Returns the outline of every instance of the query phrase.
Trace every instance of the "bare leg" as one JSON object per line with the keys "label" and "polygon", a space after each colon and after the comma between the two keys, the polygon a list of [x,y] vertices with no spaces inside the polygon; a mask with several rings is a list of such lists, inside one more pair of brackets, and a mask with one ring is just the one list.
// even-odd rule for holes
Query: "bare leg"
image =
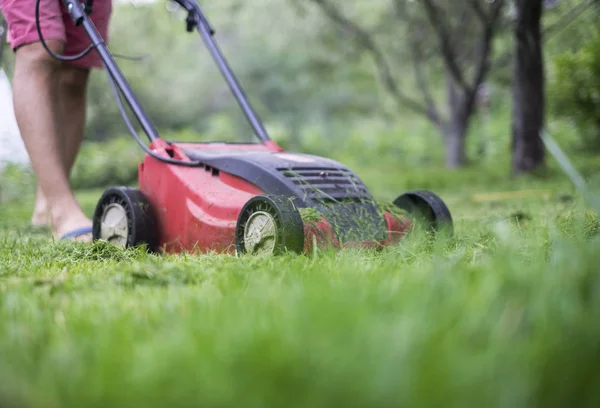
{"label": "bare leg", "polygon": [[87,99],[87,86],[89,75],[89,69],[80,68],[67,64],[62,65],[59,87],[59,95],[61,111],[59,113],[58,123],[60,123],[63,145],[62,149],[63,155],[64,165],[68,175],[70,175],[82,142],[85,130]]}
{"label": "bare leg", "polygon": [[[13,80],[15,115],[41,189],[48,204],[53,235],[59,237],[74,229],[91,225],[91,221],[84,215],[71,190],[68,179],[68,172],[65,167],[58,127],[64,125],[56,120],[60,115],[59,94],[61,62],[53,59],[39,42],[20,47],[16,53],[15,73]],[[62,53],[62,43],[48,40],[48,44],[56,53]],[[92,237],[83,237],[89,241]]]}
{"label": "bare leg", "polygon": [[[69,177],[80,148],[84,133],[85,126],[87,95],[87,86],[90,70],[63,63],[60,69],[60,75],[58,89],[60,108],[58,115],[60,147],[64,167]],[[31,223],[36,226],[49,225],[50,221],[47,201],[41,188],[37,187],[35,205]]]}

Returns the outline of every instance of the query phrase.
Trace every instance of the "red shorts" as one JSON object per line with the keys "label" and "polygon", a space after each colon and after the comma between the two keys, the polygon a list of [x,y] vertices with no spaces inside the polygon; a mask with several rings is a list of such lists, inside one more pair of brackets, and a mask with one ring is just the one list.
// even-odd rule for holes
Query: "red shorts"
{"label": "red shorts", "polygon": [[[44,40],[58,40],[65,44],[62,55],[75,55],[86,49],[91,42],[82,26],[75,26],[64,5],[63,0],[41,0],[39,8],[40,20],[40,26]],[[39,36],[36,26],[36,17],[35,12],[36,0],[0,0],[0,9],[8,25],[7,39],[13,50],[23,45],[39,41]],[[112,11],[112,0],[94,0],[90,18],[103,39],[107,43],[109,21]],[[102,67],[102,61],[96,50],[92,49],[86,56],[81,59],[70,62],[78,66],[87,68]]]}

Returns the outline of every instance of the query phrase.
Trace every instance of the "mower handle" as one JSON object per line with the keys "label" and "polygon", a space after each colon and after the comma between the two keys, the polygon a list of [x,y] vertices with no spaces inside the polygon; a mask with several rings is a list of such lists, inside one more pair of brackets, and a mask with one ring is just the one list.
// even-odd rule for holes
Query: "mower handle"
{"label": "mower handle", "polygon": [[188,11],[187,25],[187,31],[191,32],[195,24],[208,49],[235,97],[258,138],[264,143],[271,140],[260,119],[254,110],[237,79],[218,46],[213,37],[215,31],[202,11],[200,6],[196,0],[173,0]]}
{"label": "mower handle", "polygon": [[[87,15],[92,12],[93,0],[85,0],[85,4],[80,2],[82,0],[62,0],[75,25],[82,25],[104,63],[109,75],[113,78],[144,131],[151,142],[159,138],[158,132],[135,95],[129,84],[119,68],[96,28]],[[215,41],[213,37],[215,32],[196,0],[170,0],[177,3],[188,12],[187,22],[187,31],[190,32],[196,27],[235,97],[258,138],[264,143],[271,141],[260,119],[252,107],[242,88]]]}

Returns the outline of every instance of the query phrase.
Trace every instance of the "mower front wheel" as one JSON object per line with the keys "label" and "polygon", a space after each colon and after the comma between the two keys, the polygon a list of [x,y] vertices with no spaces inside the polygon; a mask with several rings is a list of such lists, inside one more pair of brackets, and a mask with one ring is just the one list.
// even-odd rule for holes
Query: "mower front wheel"
{"label": "mower front wheel", "polygon": [[289,198],[272,195],[259,195],[250,199],[244,206],[239,214],[236,229],[236,250],[239,255],[245,254],[258,255],[279,255],[286,252],[301,253],[304,248],[304,225],[300,213]]}
{"label": "mower front wheel", "polygon": [[104,240],[120,247],[134,247],[145,245],[148,250],[155,251],[157,242],[157,231],[155,219],[150,203],[141,191],[130,187],[110,187],[103,193],[96,207],[93,218],[93,240]]}
{"label": "mower front wheel", "polygon": [[437,233],[443,231],[453,235],[453,220],[449,209],[442,199],[434,193],[424,190],[406,192],[398,197],[392,202],[395,206],[405,211],[418,223],[424,226],[426,230]]}

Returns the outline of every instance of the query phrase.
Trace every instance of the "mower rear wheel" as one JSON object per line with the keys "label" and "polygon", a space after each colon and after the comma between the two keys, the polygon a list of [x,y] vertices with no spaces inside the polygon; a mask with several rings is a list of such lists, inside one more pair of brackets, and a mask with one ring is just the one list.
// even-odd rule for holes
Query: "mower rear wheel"
{"label": "mower rear wheel", "polygon": [[286,252],[301,253],[304,248],[304,226],[300,213],[289,198],[272,195],[259,195],[250,199],[244,206],[239,214],[236,229],[236,250],[239,255],[245,254],[260,255],[279,255]]}
{"label": "mower rear wheel", "polygon": [[130,187],[110,187],[103,193],[96,207],[93,219],[93,239],[107,241],[119,247],[134,247],[146,245],[147,249],[155,251],[157,242],[157,231],[154,213],[149,202],[141,191]]}
{"label": "mower rear wheel", "polygon": [[397,197],[393,202],[395,206],[408,212],[410,217],[414,218],[417,223],[422,223],[427,231],[438,232],[443,231],[448,232],[451,236],[453,233],[453,220],[449,209],[442,199],[432,192],[425,190],[407,192]]}

